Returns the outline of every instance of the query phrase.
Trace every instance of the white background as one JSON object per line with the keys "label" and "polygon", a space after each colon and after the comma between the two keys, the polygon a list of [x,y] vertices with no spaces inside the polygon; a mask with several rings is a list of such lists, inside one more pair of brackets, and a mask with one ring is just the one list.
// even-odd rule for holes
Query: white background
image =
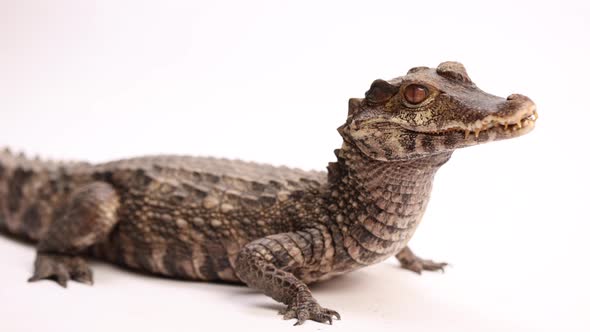
{"label": "white background", "polygon": [[348,97],[361,97],[374,79],[398,77],[415,65],[435,66],[443,60],[463,61],[472,79],[484,90],[503,96],[517,91],[536,101],[540,116],[536,130],[525,137],[457,151],[451,161],[440,170],[427,214],[411,244],[419,255],[452,263],[445,274],[430,273],[420,276],[398,269],[395,259],[312,287],[321,305],[338,310],[344,318],[332,327],[311,322],[294,329],[275,313],[281,307],[268,298],[245,287],[176,281],[145,276],[100,263],[93,264],[96,284],[92,287],[72,283],[66,291],[50,282],[27,284],[34,257],[33,247],[0,237],[0,314],[2,331],[278,331],[319,331],[590,331],[589,214],[588,144],[589,112],[590,4],[586,1],[494,1],[485,3],[446,1],[257,1],[64,1],[0,0],[0,144],[49,158],[100,161],[143,154],[166,153],[225,156],[319,170],[334,159],[332,152],[341,142],[335,128],[345,121]]}

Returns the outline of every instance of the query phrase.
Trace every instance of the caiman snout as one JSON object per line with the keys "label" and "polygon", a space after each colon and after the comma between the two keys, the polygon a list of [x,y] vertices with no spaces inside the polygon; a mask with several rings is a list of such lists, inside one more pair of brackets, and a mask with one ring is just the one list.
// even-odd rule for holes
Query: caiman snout
{"label": "caiman snout", "polygon": [[528,117],[534,115],[536,121],[537,116],[535,103],[528,97],[524,95],[520,94],[510,94],[506,99],[507,102],[503,103],[504,104],[500,109],[500,114],[504,115],[508,117],[517,117],[523,119]]}

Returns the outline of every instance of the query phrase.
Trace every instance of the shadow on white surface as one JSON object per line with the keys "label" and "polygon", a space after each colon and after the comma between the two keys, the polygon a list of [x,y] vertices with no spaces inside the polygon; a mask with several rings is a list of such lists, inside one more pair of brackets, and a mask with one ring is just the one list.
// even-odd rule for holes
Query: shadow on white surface
{"label": "shadow on white surface", "polygon": [[[0,311],[10,319],[4,319],[5,331],[32,331],[42,327],[44,331],[79,331],[82,325],[85,331],[125,330],[158,331],[166,330],[186,331],[218,329],[226,331],[273,331],[291,328],[294,321],[284,322],[276,312],[283,306],[258,292],[239,285],[220,284],[172,280],[130,271],[106,263],[92,262],[96,284],[91,287],[71,282],[66,291],[50,280],[31,284],[25,282],[32,270],[34,247],[0,236],[0,250],[3,259],[0,277]],[[534,318],[553,308],[554,302],[539,308],[531,307],[527,298],[516,298],[511,300],[530,306],[521,308],[519,303],[503,303],[501,298],[493,297],[493,292],[500,292],[492,285],[480,285],[479,281],[502,280],[502,269],[478,271],[476,263],[468,269],[452,267],[445,273],[425,273],[421,276],[402,270],[391,260],[384,263],[338,277],[328,281],[312,285],[311,289],[321,305],[339,311],[343,321],[334,321],[334,327],[309,321],[297,331],[324,330],[336,328],[340,331],[357,331],[361,329],[376,331],[402,330],[407,331],[551,331],[561,323],[548,317]],[[522,285],[509,283],[502,286],[506,293],[516,293]],[[547,321],[546,327],[539,325],[543,320]],[[484,289],[490,287],[491,292]]]}

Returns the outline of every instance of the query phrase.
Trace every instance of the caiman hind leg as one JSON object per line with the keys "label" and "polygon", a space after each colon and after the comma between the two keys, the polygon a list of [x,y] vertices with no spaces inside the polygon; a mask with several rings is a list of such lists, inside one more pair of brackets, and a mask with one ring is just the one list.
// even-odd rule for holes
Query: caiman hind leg
{"label": "caiman hind leg", "polygon": [[424,270],[431,271],[435,271],[439,270],[444,272],[444,267],[449,264],[442,262],[440,263],[429,260],[423,259],[417,256],[406,245],[396,256],[400,263],[401,263],[401,267],[419,274]]}
{"label": "caiman hind leg", "polygon": [[294,232],[284,233],[273,235],[251,242],[241,249],[236,261],[236,270],[238,277],[250,287],[261,290],[264,294],[288,306],[279,312],[287,319],[297,319],[296,325],[302,324],[308,319],[320,322],[332,323],[332,316],[340,320],[340,315],[335,311],[321,307],[312,295],[308,287],[300,278],[304,271],[314,270],[321,264],[323,251],[327,251],[325,238],[320,230],[313,228]]}
{"label": "caiman hind leg", "polygon": [[73,192],[71,197],[61,216],[52,223],[47,233],[41,238],[37,248],[37,256],[34,268],[34,274],[28,281],[35,281],[43,279],[53,279],[65,288],[69,279],[89,284],[93,282],[92,274],[87,262],[82,256],[87,248],[105,239],[117,222],[117,210],[119,206],[119,198],[114,189],[108,184],[100,182],[95,182],[84,186]]}

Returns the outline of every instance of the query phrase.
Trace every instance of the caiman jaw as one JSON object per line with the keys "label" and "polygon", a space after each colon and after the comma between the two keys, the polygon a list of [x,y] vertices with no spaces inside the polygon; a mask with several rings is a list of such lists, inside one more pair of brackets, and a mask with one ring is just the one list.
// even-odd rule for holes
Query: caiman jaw
{"label": "caiman jaw", "polygon": [[493,113],[486,116],[482,119],[467,123],[454,123],[447,127],[439,130],[423,130],[417,131],[426,134],[437,135],[455,133],[464,133],[464,138],[468,139],[472,133],[477,140],[482,132],[490,131],[494,131],[501,136],[505,138],[512,136],[515,137],[530,131],[533,127],[538,117],[535,104],[527,98],[526,98],[519,108],[507,114],[502,112]]}
{"label": "caiman jaw", "polygon": [[474,134],[475,138],[479,137],[480,133],[491,129],[500,128],[504,130],[504,131],[513,132],[524,129],[531,129],[538,118],[538,114],[536,110],[533,110],[532,113],[521,118],[516,118],[516,120],[510,119],[505,119],[493,117],[488,119],[488,118],[481,121],[476,122],[474,126],[471,126],[462,130],[458,128],[456,129],[464,132],[466,140],[470,134]]}

